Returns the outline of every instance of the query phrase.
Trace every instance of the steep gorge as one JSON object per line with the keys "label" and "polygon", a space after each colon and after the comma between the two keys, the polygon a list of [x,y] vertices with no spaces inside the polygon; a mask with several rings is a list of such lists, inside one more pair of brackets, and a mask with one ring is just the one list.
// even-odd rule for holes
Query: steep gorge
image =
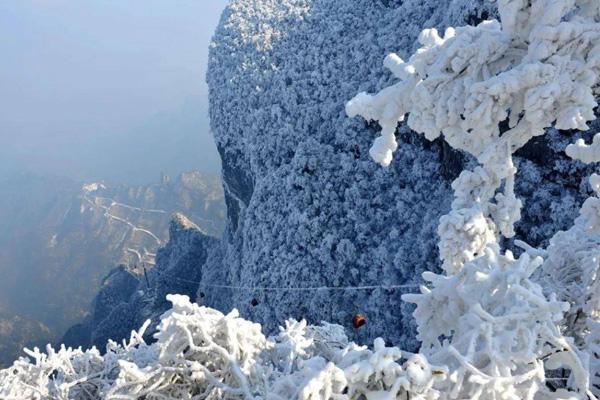
{"label": "steep gorge", "polygon": [[123,265],[136,276],[143,274],[143,268],[151,270],[157,249],[166,243],[172,213],[177,211],[186,212],[207,235],[219,236],[223,229],[225,209],[220,181],[218,177],[192,172],[183,174],[172,180],[165,175],[158,183],[142,186],[113,185],[97,183],[84,185],[64,178],[23,174],[15,175],[0,182],[0,220],[5,225],[0,240],[0,308],[0,344],[5,350],[0,353],[0,364],[12,361],[20,352],[24,344],[42,344],[59,339],[68,327],[86,318],[89,314],[92,299],[101,286],[105,275],[118,264]]}

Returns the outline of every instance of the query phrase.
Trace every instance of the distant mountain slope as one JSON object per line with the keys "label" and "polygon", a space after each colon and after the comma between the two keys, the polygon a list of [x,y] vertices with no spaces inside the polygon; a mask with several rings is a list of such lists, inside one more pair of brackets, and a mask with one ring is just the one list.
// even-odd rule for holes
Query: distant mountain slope
{"label": "distant mountain slope", "polygon": [[[160,182],[144,186],[111,186],[107,184],[81,184],[62,178],[27,175],[12,176],[0,182],[0,219],[3,225],[0,232],[0,305],[10,315],[39,324],[47,329],[34,331],[42,337],[27,333],[34,330],[28,328],[23,331],[24,337],[30,336],[49,341],[61,336],[68,327],[80,321],[88,314],[91,302],[101,285],[103,277],[117,264],[123,264],[135,274],[143,273],[143,265],[150,269],[154,263],[154,255],[159,247],[164,246],[168,239],[168,228],[173,212],[184,212],[208,235],[219,236],[224,228],[225,212],[221,183],[218,177],[197,172],[183,173],[174,180],[164,175]],[[0,345],[12,351],[1,352],[0,363],[10,361],[20,349],[21,341],[15,341],[0,330]]]}
{"label": "distant mountain slope", "polygon": [[41,322],[3,312],[0,312],[0,365],[6,365],[14,360],[17,355],[16,350],[25,347],[44,346],[53,335],[49,328]]}
{"label": "distant mountain slope", "polygon": [[93,302],[90,316],[84,323],[71,327],[62,341],[73,347],[94,345],[103,350],[109,338],[118,340],[128,337],[131,331],[139,328],[147,318],[154,321],[148,333],[148,341],[161,314],[170,307],[166,297],[170,293],[185,294],[196,301],[198,284],[202,277],[202,266],[206,263],[209,252],[219,246],[218,240],[203,233],[199,227],[181,214],[175,214],[169,229],[169,241],[165,247],[159,249],[156,256],[156,266],[138,280],[132,273],[121,267],[115,269],[103,280],[100,290]]}

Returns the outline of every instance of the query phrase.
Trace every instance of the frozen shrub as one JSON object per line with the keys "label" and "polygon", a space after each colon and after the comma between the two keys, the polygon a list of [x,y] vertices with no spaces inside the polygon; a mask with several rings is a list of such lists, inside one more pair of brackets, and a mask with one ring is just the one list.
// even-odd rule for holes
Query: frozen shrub
{"label": "frozen shrub", "polygon": [[49,346],[44,354],[37,349],[27,352],[31,359],[23,358],[15,362],[10,368],[0,371],[0,396],[3,400],[98,399],[257,399],[346,400],[364,393],[370,400],[387,392],[389,398],[409,394],[415,398],[436,399],[438,395],[432,388],[432,382],[445,376],[445,370],[431,367],[423,356],[414,355],[402,366],[396,362],[403,356],[396,347],[386,348],[382,340],[376,341],[374,352],[350,342],[340,326],[325,323],[319,326],[307,326],[306,321],[289,320],[276,336],[267,338],[262,334],[260,325],[238,318],[236,310],[226,315],[214,310],[191,303],[186,296],[168,295],[174,307],[162,315],[154,343],[147,345],[142,338],[148,323],[138,332],[132,332],[131,339],[121,344],[109,342],[105,356],[94,348],[86,351],[62,348],[57,353]]}

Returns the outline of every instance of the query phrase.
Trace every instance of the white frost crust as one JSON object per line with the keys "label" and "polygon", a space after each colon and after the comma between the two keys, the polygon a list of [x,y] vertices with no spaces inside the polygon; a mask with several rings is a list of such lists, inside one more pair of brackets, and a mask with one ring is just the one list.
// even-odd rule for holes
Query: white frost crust
{"label": "white frost crust", "polygon": [[451,399],[521,399],[556,398],[545,386],[546,370],[564,368],[571,371],[572,398],[589,394],[589,374],[584,359],[571,339],[562,335],[556,324],[569,307],[568,303],[558,301],[551,296],[549,300],[545,298],[541,287],[529,279],[543,261],[540,257],[531,258],[526,252],[516,261],[510,252],[501,256],[498,245],[487,247],[484,255],[469,262],[455,275],[445,276],[432,273],[424,273],[424,279],[432,284],[431,289],[423,287],[420,294],[405,294],[403,300],[417,304],[414,315],[418,324],[418,337],[422,342],[421,352],[431,361],[449,367],[449,378],[436,387]]}
{"label": "white frost crust", "polygon": [[[439,387],[449,398],[492,399],[595,398],[599,391],[598,319],[600,312],[599,259],[600,197],[586,199],[573,229],[556,235],[547,251],[533,249],[521,242],[525,251],[517,261],[510,252],[501,253],[499,236],[514,237],[514,223],[520,219],[521,202],[514,194],[515,169],[511,154],[552,125],[561,130],[586,130],[588,121],[593,120],[600,73],[600,2],[569,0],[500,0],[498,4],[502,21],[484,21],[476,27],[448,28],[442,37],[436,30],[424,30],[418,39],[422,47],[406,63],[395,55],[388,56],[383,64],[401,81],[373,95],[362,93],[347,104],[347,115],[378,121],[382,129],[371,150],[372,157],[383,166],[389,166],[396,148],[395,127],[408,114],[408,126],[431,140],[441,135],[453,148],[470,153],[482,164],[473,171],[464,171],[452,184],[455,196],[450,213],[441,218],[438,230],[440,254],[447,276],[425,273],[424,277],[433,287],[422,287],[422,294],[405,294],[402,299],[417,304],[415,314],[423,353],[432,361],[449,367],[449,378]],[[568,156],[588,163],[600,161],[600,133],[588,147],[582,139],[566,148]],[[559,368],[571,370],[565,388],[550,392],[546,386],[546,371]],[[550,295],[549,301],[529,276],[543,263]],[[594,174],[590,179],[591,189],[600,194],[600,177]]]}
{"label": "white frost crust", "polygon": [[566,148],[566,154],[570,157],[577,160],[587,163],[600,162],[600,134],[596,134],[593,139],[592,143],[588,146],[583,139],[579,139],[573,144],[568,145]]}

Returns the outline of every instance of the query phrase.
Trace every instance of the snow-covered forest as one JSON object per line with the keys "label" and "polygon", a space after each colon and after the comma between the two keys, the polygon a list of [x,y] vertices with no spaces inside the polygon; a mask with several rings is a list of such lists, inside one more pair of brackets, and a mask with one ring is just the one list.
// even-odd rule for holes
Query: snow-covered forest
{"label": "snow-covered forest", "polygon": [[[381,131],[368,152],[380,171],[390,168],[409,128],[429,141],[439,140],[469,160],[452,183],[453,199],[448,213],[433,221],[422,221],[423,225],[437,224],[439,266],[422,274],[423,283],[417,292],[401,295],[404,305],[388,304],[384,312],[401,314],[412,305],[412,324],[416,325],[418,348],[402,348],[408,333],[392,333],[369,343],[356,343],[346,328],[327,320],[315,325],[289,314],[277,333],[265,328],[242,317],[236,309],[226,313],[192,302],[188,296],[175,293],[166,296],[171,306],[153,326],[150,319],[121,343],[109,341],[105,349],[53,348],[26,350],[27,355],[0,373],[0,399],[361,399],[372,400],[417,399],[596,400],[600,395],[600,175],[591,172],[579,185],[588,194],[571,226],[536,244],[515,237],[522,216],[531,214],[530,205],[518,196],[519,176],[514,156],[530,142],[556,131],[567,137],[563,170],[592,171],[600,160],[600,133],[585,133],[596,118],[600,86],[600,0],[497,0],[497,20],[484,18],[477,24],[447,28],[443,34],[432,28],[424,29],[418,37],[418,47],[406,61],[394,53],[380,55],[393,82],[372,94],[361,91],[369,83],[354,89],[355,97],[346,99],[344,119],[373,123]],[[228,296],[237,286],[213,281],[213,295]],[[384,291],[397,283],[385,277],[374,284]],[[317,163],[306,147],[306,169]],[[239,223],[228,203],[230,225]],[[342,252],[359,258],[360,248]],[[293,279],[285,286],[298,290]],[[396,230],[393,239],[404,240]],[[402,336],[403,342],[388,342]]]}

